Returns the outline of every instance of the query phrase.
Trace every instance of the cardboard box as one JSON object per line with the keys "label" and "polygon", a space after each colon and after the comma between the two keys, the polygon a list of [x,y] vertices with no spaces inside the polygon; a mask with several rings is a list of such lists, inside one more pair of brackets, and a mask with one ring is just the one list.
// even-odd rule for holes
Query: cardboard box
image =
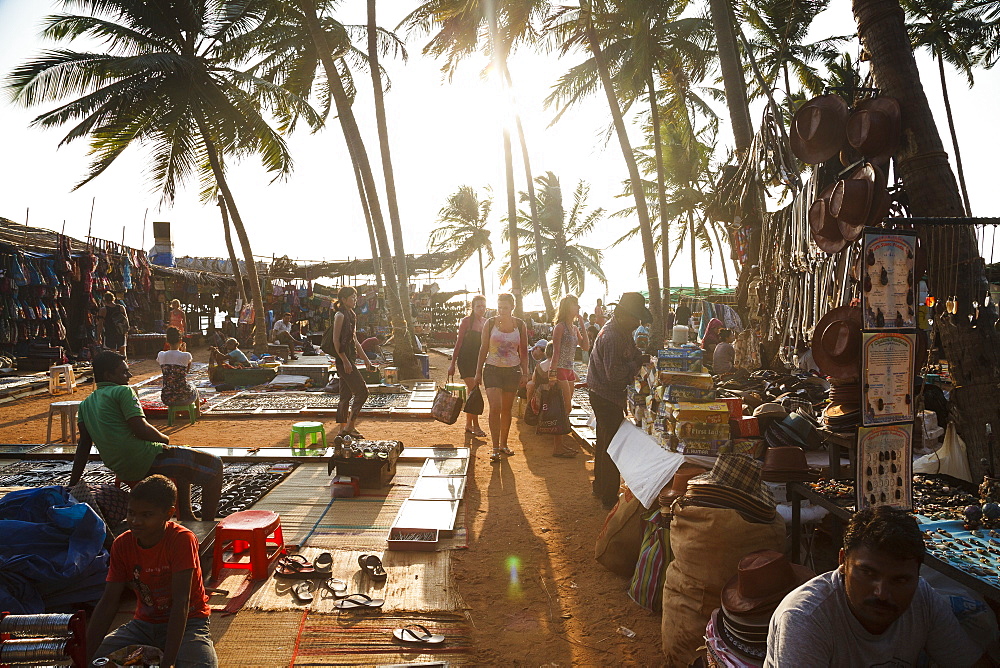
{"label": "cardboard box", "polygon": [[763,457],[767,447],[764,439],[758,438],[742,438],[740,439],[731,439],[728,445],[724,449],[720,449],[720,453],[725,453],[748,454],[758,459]]}
{"label": "cardboard box", "polygon": [[657,367],[658,371],[668,371],[688,373],[699,373],[703,371],[702,360],[703,351],[701,349],[693,348],[670,348],[657,351]]}
{"label": "cardboard box", "polygon": [[716,397],[716,393],[714,389],[705,389],[681,385],[671,385],[667,386],[663,386],[663,400],[671,402],[677,402],[686,401],[690,402],[705,401],[713,401]]}
{"label": "cardboard box", "polygon": [[727,423],[717,423],[713,424],[688,421],[678,421],[673,424],[673,433],[681,440],[728,440],[730,437],[730,425]]}
{"label": "cardboard box", "polygon": [[729,421],[733,434],[733,438],[744,438],[757,437],[761,436],[759,428],[759,423],[756,417],[750,416],[741,416],[737,419]]}
{"label": "cardboard box", "polygon": [[739,420],[743,415],[743,402],[741,397],[723,397],[718,400],[726,403],[730,411],[730,420]]}
{"label": "cardboard box", "polygon": [[729,408],[725,403],[719,402],[696,403],[692,402],[676,402],[672,404],[671,415],[676,421],[689,421],[719,424],[728,424],[729,418]]}
{"label": "cardboard box", "polygon": [[331,498],[352,498],[360,495],[360,478],[357,476],[342,476],[338,475],[333,477],[328,484],[330,488]]}
{"label": "cardboard box", "polygon": [[729,444],[729,439],[709,440],[682,439],[678,441],[677,451],[685,454],[707,456],[716,456]]}
{"label": "cardboard box", "polygon": [[664,385],[678,385],[709,390],[714,389],[714,382],[712,376],[706,373],[690,373],[670,371],[658,371],[657,376],[657,384]]}

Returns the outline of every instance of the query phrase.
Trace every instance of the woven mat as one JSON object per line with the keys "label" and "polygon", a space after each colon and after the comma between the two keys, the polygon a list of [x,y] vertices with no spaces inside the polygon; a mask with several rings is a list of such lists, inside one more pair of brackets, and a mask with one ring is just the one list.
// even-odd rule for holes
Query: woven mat
{"label": "woven mat", "polygon": [[[333,577],[347,581],[347,593],[363,593],[374,598],[385,599],[382,612],[405,611],[458,611],[464,608],[457,586],[452,586],[450,552],[376,552],[382,560],[387,573],[386,582],[377,583],[362,575],[357,560],[363,551],[333,550]],[[313,593],[314,601],[306,605],[298,603],[290,589],[297,581],[272,576],[251,597],[244,608],[255,610],[288,610],[308,608],[313,612],[340,613],[334,605],[336,599],[327,589],[321,588]],[[299,553],[312,561],[324,550],[304,547]],[[373,612],[364,610],[359,613],[344,612],[345,617]]]}
{"label": "woven mat", "polygon": [[265,612],[243,611],[239,615],[221,619],[214,614],[210,623],[219,665],[228,668],[236,667],[273,668],[280,666],[289,666],[292,662],[298,637],[304,621],[304,612]]}
{"label": "woven mat", "polygon": [[[301,543],[307,546],[322,548],[327,550],[346,549],[380,551],[386,549],[389,530],[402,504],[410,494],[423,466],[422,462],[398,462],[396,474],[389,486],[380,491],[362,490],[361,496],[352,498],[339,498],[332,501]],[[455,528],[452,537],[439,540],[437,550],[462,549],[467,547],[468,539],[465,503],[459,505]]]}
{"label": "woven mat", "polygon": [[301,465],[283,481],[253,506],[253,510],[269,510],[280,514],[285,543],[292,545],[302,545],[305,538],[330,507],[331,501],[328,484],[329,480],[326,463],[306,463]]}
{"label": "woven mat", "polygon": [[[298,646],[291,666],[368,666],[409,663],[446,662],[451,665],[465,665],[469,663],[469,653],[472,646],[469,627],[464,617],[458,615],[438,614],[424,615],[404,614],[383,614],[361,618],[331,615],[322,615],[310,612],[305,620],[298,638]],[[412,646],[394,642],[392,630],[416,623],[422,624],[433,633],[445,635],[446,641],[438,646]]]}

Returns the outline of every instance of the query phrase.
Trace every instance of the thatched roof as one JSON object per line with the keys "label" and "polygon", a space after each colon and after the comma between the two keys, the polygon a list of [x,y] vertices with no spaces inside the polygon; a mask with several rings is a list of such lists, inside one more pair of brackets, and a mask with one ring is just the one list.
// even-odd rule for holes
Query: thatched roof
{"label": "thatched roof", "polygon": [[[375,275],[373,259],[357,259],[344,262],[328,262],[305,265],[291,265],[283,263],[277,263],[271,267],[270,278],[275,279],[279,278],[312,280],[323,277],[333,277]],[[407,269],[411,276],[419,272],[439,272],[451,258],[451,253],[430,253],[418,256],[407,255]]]}
{"label": "thatched roof", "polygon": [[235,286],[236,282],[233,276],[203,271],[194,271],[157,265],[151,265],[152,272],[154,276],[158,276],[181,279],[196,284],[221,289]]}

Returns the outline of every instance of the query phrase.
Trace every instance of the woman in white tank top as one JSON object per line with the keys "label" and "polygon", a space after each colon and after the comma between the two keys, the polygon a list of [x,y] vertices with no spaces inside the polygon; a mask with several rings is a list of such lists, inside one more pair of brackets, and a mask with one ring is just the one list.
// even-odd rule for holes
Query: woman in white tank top
{"label": "woman in white tank top", "polygon": [[489,424],[493,448],[490,462],[501,462],[501,454],[514,455],[508,444],[513,404],[518,388],[526,383],[528,378],[527,363],[527,334],[524,322],[512,315],[515,305],[514,296],[506,293],[497,296],[498,314],[485,322],[483,329],[483,341],[480,349],[474,386],[482,384],[489,406]]}

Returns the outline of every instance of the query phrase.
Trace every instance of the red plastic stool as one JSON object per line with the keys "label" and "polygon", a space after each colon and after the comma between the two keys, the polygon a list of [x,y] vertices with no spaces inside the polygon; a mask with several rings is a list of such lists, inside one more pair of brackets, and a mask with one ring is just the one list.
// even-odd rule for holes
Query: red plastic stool
{"label": "red plastic stool", "polygon": [[[262,580],[268,577],[271,564],[285,553],[280,517],[277,513],[264,510],[247,510],[234,513],[220,520],[215,528],[215,535],[212,577],[216,578],[223,568],[250,569],[252,580]],[[223,555],[226,548],[231,541],[234,555],[250,550],[250,562],[224,561]],[[275,548],[273,552],[268,552],[269,547]]]}

